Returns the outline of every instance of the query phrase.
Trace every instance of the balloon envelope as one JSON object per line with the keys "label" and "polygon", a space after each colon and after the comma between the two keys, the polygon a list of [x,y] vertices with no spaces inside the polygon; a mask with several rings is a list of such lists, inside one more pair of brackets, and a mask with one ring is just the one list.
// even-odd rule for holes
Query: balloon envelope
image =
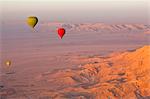
{"label": "balloon envelope", "polygon": [[30,27],[34,28],[35,26],[38,22],[38,18],[34,16],[30,16],[29,18],[28,16],[27,23]]}
{"label": "balloon envelope", "polygon": [[65,33],[65,29],[63,28],[59,28],[58,30],[58,34],[62,40],[62,36],[63,37]]}
{"label": "balloon envelope", "polygon": [[11,61],[6,61],[5,64],[6,66],[10,66],[11,65]]}

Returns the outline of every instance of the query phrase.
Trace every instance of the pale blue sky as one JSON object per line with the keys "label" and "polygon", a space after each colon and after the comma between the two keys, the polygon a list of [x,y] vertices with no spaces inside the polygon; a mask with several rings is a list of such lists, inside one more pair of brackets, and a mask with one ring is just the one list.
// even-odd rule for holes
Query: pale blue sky
{"label": "pale blue sky", "polygon": [[45,21],[51,21],[70,22],[97,22],[116,23],[148,23],[148,18],[149,0],[0,0],[2,12],[2,16],[1,16],[3,20],[22,20],[29,16],[33,15],[37,16],[40,20]]}

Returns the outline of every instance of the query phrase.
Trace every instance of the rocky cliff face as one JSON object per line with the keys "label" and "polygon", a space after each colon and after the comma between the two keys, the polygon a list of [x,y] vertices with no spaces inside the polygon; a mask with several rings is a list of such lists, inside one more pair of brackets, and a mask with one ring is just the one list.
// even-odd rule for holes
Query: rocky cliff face
{"label": "rocky cliff face", "polygon": [[45,81],[51,84],[51,86],[52,90],[48,92],[43,92],[40,94],[48,96],[54,99],[85,99],[149,99],[150,97],[150,46],[144,46],[144,47],[134,50],[121,53],[115,53],[110,55],[106,57],[94,56],[96,57],[87,58],[83,58],[79,60],[82,61],[87,61],[87,64],[86,64],[75,69],[72,69],[58,70],[51,72],[52,73],[42,74],[41,77],[37,80],[41,81]]}

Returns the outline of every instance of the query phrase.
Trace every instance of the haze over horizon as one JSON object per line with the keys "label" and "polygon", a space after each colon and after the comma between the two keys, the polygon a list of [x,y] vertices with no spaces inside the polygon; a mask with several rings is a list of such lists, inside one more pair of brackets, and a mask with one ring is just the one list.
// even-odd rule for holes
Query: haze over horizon
{"label": "haze over horizon", "polygon": [[93,23],[97,22],[112,23],[137,23],[148,24],[148,10],[149,12],[148,4],[149,0],[120,0],[122,1],[114,0],[105,0],[107,1],[101,0],[87,0],[89,1],[83,0],[35,0],[1,0],[0,3],[1,3],[2,13],[1,18],[4,22],[16,20],[23,20],[27,18],[29,16],[34,15],[38,17],[40,21],[47,21],[66,22],[71,22],[78,23],[89,22]]}

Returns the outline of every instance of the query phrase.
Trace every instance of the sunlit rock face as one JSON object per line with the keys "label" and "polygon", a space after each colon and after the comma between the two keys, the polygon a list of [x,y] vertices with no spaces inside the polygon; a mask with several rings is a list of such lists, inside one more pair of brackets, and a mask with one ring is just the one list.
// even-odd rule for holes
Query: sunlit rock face
{"label": "sunlit rock face", "polygon": [[106,57],[95,56],[88,58],[83,58],[79,60],[85,61],[89,62],[88,63],[82,66],[80,66],[76,69],[66,69],[53,71],[53,72],[41,75],[41,77],[37,80],[40,81],[45,80],[46,82],[51,83],[52,87],[53,90],[47,92],[47,94],[44,92],[40,94],[46,95],[52,98],[57,99],[61,98],[62,99],[93,99],[117,99],[121,98],[126,99],[149,99],[150,97],[150,46],[145,46],[143,47],[135,50],[112,54]]}

